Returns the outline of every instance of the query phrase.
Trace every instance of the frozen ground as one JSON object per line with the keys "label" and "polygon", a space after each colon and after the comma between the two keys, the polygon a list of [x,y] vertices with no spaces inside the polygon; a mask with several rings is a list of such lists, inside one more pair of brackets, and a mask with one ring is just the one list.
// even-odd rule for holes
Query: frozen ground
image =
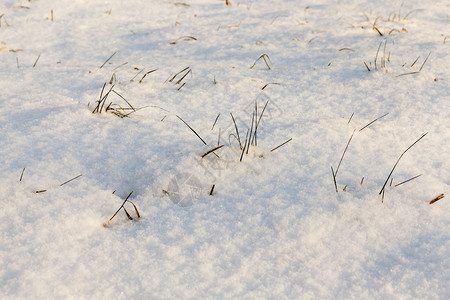
{"label": "frozen ground", "polygon": [[[449,205],[450,169],[449,28],[450,5],[445,1],[231,1],[231,7],[218,0],[155,1],[3,0],[0,5],[0,157],[0,298],[165,298],[440,299],[450,299],[450,238]],[[231,112],[235,119],[242,145],[251,123],[256,102],[258,119],[257,142],[242,156]],[[134,221],[130,221],[123,210],[107,223],[132,190],[130,198],[141,215],[138,219],[131,203],[125,205]],[[103,113],[93,113],[105,82]],[[384,190],[384,199],[378,194],[400,156]],[[222,148],[202,158],[202,154],[220,144]],[[206,145],[177,117],[182,119],[200,135]],[[441,194],[446,196],[430,206],[429,201]],[[292,138],[290,142],[271,152],[272,148]],[[394,186],[419,174],[423,175],[398,186]],[[331,168],[336,169],[336,192]],[[114,110],[104,111],[112,101]],[[115,114],[132,114],[122,119]],[[412,148],[405,150],[426,133]]]}

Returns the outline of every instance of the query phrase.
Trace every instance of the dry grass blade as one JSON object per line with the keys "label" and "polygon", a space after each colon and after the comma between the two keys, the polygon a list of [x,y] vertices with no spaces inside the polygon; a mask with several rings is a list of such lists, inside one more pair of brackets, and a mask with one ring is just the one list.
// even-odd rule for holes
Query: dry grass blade
{"label": "dry grass blade", "polygon": [[415,9],[413,10],[412,10],[406,14],[403,18],[403,20],[407,20],[405,19],[411,14],[416,11],[419,11],[419,9]]}
{"label": "dry grass blade", "polygon": [[444,198],[444,194],[441,194],[429,202],[430,205],[438,201],[443,198]]}
{"label": "dry grass blade", "polygon": [[257,127],[258,127],[262,118],[266,108],[270,100],[271,99],[268,99],[265,104],[259,118],[257,123]]}
{"label": "dry grass blade", "polygon": [[354,115],[354,113],[353,111],[348,121],[347,125],[349,125],[349,124],[352,119]]}
{"label": "dry grass blade", "polygon": [[427,57],[426,57],[418,72],[422,72],[421,71],[428,59],[431,54],[431,53],[430,51]]}
{"label": "dry grass blade", "polygon": [[177,115],[175,116],[180,119],[190,130],[191,128],[192,133],[193,131],[195,135],[202,141],[204,145],[208,145],[207,144],[195,130],[187,123]]}
{"label": "dry grass blade", "polygon": [[113,82],[117,82],[117,79],[115,73],[113,73],[109,82],[109,84],[113,84]]}
{"label": "dry grass blade", "polygon": [[192,74],[192,69],[188,69],[190,70],[184,74],[175,84],[180,84],[183,79],[190,73]]}
{"label": "dry grass blade", "polygon": [[214,187],[215,189],[215,184],[213,184],[209,194],[211,197],[213,195]]}
{"label": "dry grass blade", "polygon": [[113,92],[126,102],[130,107],[133,111],[136,111],[136,109],[134,109],[134,107],[122,96],[117,92],[114,90],[111,91]]}
{"label": "dry grass blade", "polygon": [[171,112],[159,106],[153,105],[147,105],[149,106],[145,106],[138,109],[149,108],[157,108],[166,112]]}
{"label": "dry grass blade", "polygon": [[[132,106],[130,102],[126,99],[123,96],[113,89],[115,87],[114,83],[109,90],[104,96],[103,94],[106,84],[106,82],[102,88],[99,100],[96,101],[97,103],[96,107],[93,109],[92,113],[97,113],[101,114],[103,112],[109,112],[121,118],[129,117],[130,114],[134,113],[143,108],[136,109]],[[123,107],[119,104],[115,104],[111,101],[105,108],[106,101],[111,92],[115,94],[119,97],[126,102],[129,107]],[[156,106],[145,106],[148,107],[158,107]]]}
{"label": "dry grass blade", "polygon": [[174,75],[169,81],[170,82],[172,82],[177,76],[190,68],[189,66],[185,68]]}
{"label": "dry grass blade", "polygon": [[373,26],[373,28],[376,32],[377,30],[377,32],[380,36],[384,36],[383,35],[379,29],[377,27]]}
{"label": "dry grass blade", "polygon": [[186,3],[182,2],[174,2],[176,3],[171,3],[175,6],[181,6],[190,7],[190,5]]}
{"label": "dry grass blade", "polygon": [[348,51],[355,52],[355,50],[350,48],[342,48],[337,51]]}
{"label": "dry grass blade", "polygon": [[359,130],[360,131],[361,131],[369,126],[378,120],[388,115],[390,113],[387,113],[377,118],[366,125]]}
{"label": "dry grass blade", "polygon": [[128,62],[125,62],[120,65],[114,68],[113,71],[117,70],[118,69],[123,66],[128,64]]}
{"label": "dry grass blade", "polygon": [[271,21],[270,25],[272,25],[278,18],[283,17],[290,17],[287,15],[277,15],[277,17],[276,15],[272,21]]}
{"label": "dry grass blade", "polygon": [[420,57],[419,55],[416,60],[412,63],[410,67],[412,68],[416,63]]}
{"label": "dry grass blade", "polygon": [[312,41],[313,41],[319,37],[314,37],[310,39],[307,43],[307,45],[310,45]]}
{"label": "dry grass blade", "polygon": [[159,69],[155,69],[151,70],[144,74],[143,76],[139,81],[139,83],[142,83],[143,79],[149,74],[154,72],[158,70]]}
{"label": "dry grass blade", "polygon": [[386,66],[386,48],[387,40],[385,39],[384,43],[383,56],[383,60],[381,62],[381,68],[385,68]]}
{"label": "dry grass blade", "polygon": [[219,113],[216,118],[212,126],[211,130],[213,130],[215,126],[215,125],[217,122],[220,116],[220,113]]}
{"label": "dry grass blade", "polygon": [[21,182],[23,178],[23,173],[24,175],[25,168],[22,169],[24,170],[22,170],[19,182]]}
{"label": "dry grass blade", "polygon": [[255,109],[254,107],[255,113],[255,125],[254,136],[252,144],[255,144],[253,145],[257,146],[257,124],[258,108],[258,102],[259,101],[255,100]]}
{"label": "dry grass blade", "polygon": [[176,90],[179,91],[184,87],[186,83],[185,82]]}
{"label": "dry grass blade", "polygon": [[62,186],[78,178],[82,176],[82,174],[81,174],[77,176],[59,185]]}
{"label": "dry grass blade", "polygon": [[131,82],[133,82],[136,77],[145,70],[143,69],[139,71],[130,81]]}
{"label": "dry grass blade", "polygon": [[237,125],[235,121],[235,119],[232,113],[230,111],[230,114],[232,118],[235,128],[236,133],[237,135],[237,139],[239,143],[240,149],[244,148],[242,146],[242,144],[240,138],[238,129]]}
{"label": "dry grass blade", "polygon": [[400,32],[400,30],[396,29],[391,29],[388,34],[389,35],[390,35],[394,32]]}
{"label": "dry grass blade", "polygon": [[39,61],[41,55],[40,53],[33,65],[33,68],[35,68],[35,65],[36,67],[38,61]]}
{"label": "dry grass blade", "polygon": [[266,59],[267,58],[271,64],[272,64],[272,63],[268,55],[265,55],[262,57],[265,63],[269,70],[271,70],[271,69]]}
{"label": "dry grass blade", "polygon": [[[268,99],[265,104],[262,111],[261,112],[260,116],[257,123],[256,122],[255,131],[255,135],[254,133],[255,140],[255,144],[257,147],[257,142],[256,138],[257,134],[257,131],[259,127],[260,122],[262,118],[266,108],[268,104],[270,99]],[[255,102],[255,111],[257,111],[257,107]]]}
{"label": "dry grass blade", "polygon": [[[251,144],[257,146],[257,129],[256,125],[257,121],[258,108],[257,104],[257,100],[255,100],[254,116],[255,122],[255,127],[253,135],[253,142],[252,140]],[[253,119],[252,122],[253,124]]]}
{"label": "dry grass blade", "polygon": [[[100,110],[99,108],[99,113],[101,113],[101,111],[102,111],[107,98],[113,89],[115,85],[112,85],[108,92],[105,95],[102,99],[102,100],[99,104],[101,103]],[[111,103],[110,105],[107,107],[110,107]],[[104,110],[106,111],[109,109]]]}
{"label": "dry grass blade", "polygon": [[98,100],[97,101],[97,105],[92,112],[93,113],[98,112],[99,106],[102,100],[104,89],[107,83],[105,82],[101,90],[101,92]]}
{"label": "dry grass blade", "polygon": [[137,217],[140,218],[140,214],[136,206],[132,201],[128,200],[126,201],[130,203],[133,205],[133,206],[135,210]]}
{"label": "dry grass blade", "polygon": [[217,145],[219,146],[220,145],[221,135],[221,128],[219,128],[218,140]]}
{"label": "dry grass blade", "polygon": [[179,38],[174,41],[170,42],[170,44],[176,44],[180,42],[181,41],[198,40],[195,37],[191,36],[183,36]]}
{"label": "dry grass blade", "polygon": [[117,52],[117,51],[113,53],[100,67],[100,70]]}
{"label": "dry grass blade", "polygon": [[133,219],[129,213],[128,212],[125,206],[122,207],[125,213],[129,220],[133,220]]}
{"label": "dry grass blade", "polygon": [[381,41],[377,50],[374,60],[375,69],[377,69],[377,60],[379,51],[383,42],[384,41]]}
{"label": "dry grass blade", "polygon": [[210,150],[209,150],[203,154],[202,153],[201,158],[203,158],[207,156],[209,154],[223,147],[225,145],[221,145],[219,146],[214,148]]}
{"label": "dry grass blade", "polygon": [[417,71],[405,73],[398,75],[395,77],[399,77],[407,75],[419,74],[423,68],[428,59],[431,54],[431,52],[430,52],[427,57],[426,57],[419,70]]}
{"label": "dry grass blade", "polygon": [[248,138],[249,130],[247,130],[246,137],[245,141],[244,146],[242,149],[242,150],[240,158],[240,162],[242,162],[243,156],[246,149],[247,142]]}
{"label": "dry grass blade", "polygon": [[252,116],[252,120],[250,130],[250,134],[249,136],[247,149],[246,153],[247,155],[250,147],[250,146],[252,138],[253,128],[254,124],[256,123],[255,121],[256,115],[255,111],[253,111]]}
{"label": "dry grass blade", "polygon": [[266,59],[267,58],[271,64],[272,64],[272,63],[268,55],[267,54],[263,54],[259,57],[258,58],[250,68],[250,69],[254,69],[253,68],[260,59],[263,59],[265,63],[269,70],[271,70],[271,68],[268,63]]}
{"label": "dry grass blade", "polygon": [[371,71],[371,70],[366,63],[365,61],[364,64],[369,72]]}
{"label": "dry grass blade", "polygon": [[334,176],[337,176],[340,166],[343,160],[345,154],[347,150],[352,139],[355,132],[355,130],[354,130],[345,148],[340,160],[337,168],[335,174],[334,172]]}
{"label": "dry grass blade", "polygon": [[126,107],[125,109],[121,107],[119,105],[117,106],[121,109],[114,108],[108,109],[111,110],[111,113],[121,118],[129,117],[132,113],[136,112],[137,110],[126,113]]}
{"label": "dry grass blade", "polygon": [[390,172],[384,184],[379,193],[380,194],[382,194],[384,191],[387,183],[392,175],[393,172],[401,159],[406,152],[410,149],[423,138],[429,133],[427,132],[418,139],[403,152],[398,159]]}
{"label": "dry grass blade", "polygon": [[399,186],[403,184],[413,180],[423,175],[421,174],[418,175],[413,177],[409,179],[395,185],[393,186],[395,187]]}
{"label": "dry grass blade", "polygon": [[407,75],[419,74],[419,72],[417,71],[413,71],[415,72],[410,72],[401,74],[396,76],[397,77],[399,77]]}
{"label": "dry grass blade", "polygon": [[276,147],[271,150],[270,152],[272,152],[286,144],[292,140],[292,138],[289,139],[283,143]]}
{"label": "dry grass blade", "polygon": [[281,85],[278,83],[274,82],[272,83],[268,83],[264,85],[261,89],[262,90],[263,90],[269,85]]}
{"label": "dry grass blade", "polygon": [[334,185],[335,187],[335,191],[338,192],[338,189],[336,180],[336,176],[332,166],[331,165],[331,169],[333,178]]}
{"label": "dry grass blade", "polygon": [[101,113],[102,111],[106,100],[112,90],[114,86],[115,85],[112,85],[108,92],[103,97],[103,92],[106,85],[106,82],[105,82],[102,88],[99,100],[97,100],[97,105],[92,112],[93,113]]}

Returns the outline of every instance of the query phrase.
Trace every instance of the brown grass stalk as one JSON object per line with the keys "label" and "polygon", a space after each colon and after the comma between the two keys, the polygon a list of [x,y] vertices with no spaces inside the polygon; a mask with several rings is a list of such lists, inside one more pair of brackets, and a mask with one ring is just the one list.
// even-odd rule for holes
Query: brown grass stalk
{"label": "brown grass stalk", "polygon": [[443,198],[444,198],[444,194],[441,194],[429,202],[430,205],[438,201]]}
{"label": "brown grass stalk", "polygon": [[384,184],[379,193],[380,194],[382,194],[384,192],[386,185],[393,173],[396,167],[403,156],[403,155],[417,143],[429,133],[427,132],[418,139],[403,152],[398,159],[394,165],[387,178]]}
{"label": "brown grass stalk", "polygon": [[113,53],[100,67],[100,70],[117,52],[117,51]]}

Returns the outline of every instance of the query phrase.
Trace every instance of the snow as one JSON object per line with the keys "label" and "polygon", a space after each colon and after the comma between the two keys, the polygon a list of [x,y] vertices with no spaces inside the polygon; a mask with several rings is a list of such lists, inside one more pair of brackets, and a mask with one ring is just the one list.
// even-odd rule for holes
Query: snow
{"label": "snow", "polygon": [[[444,1],[401,2],[396,0],[368,1],[231,1],[231,7],[218,0],[155,1],[5,0],[0,5],[0,116],[2,145],[0,149],[0,298],[166,298],[443,299],[450,298],[450,235],[449,208],[450,179],[449,41],[448,37],[450,6]],[[230,112],[235,118],[242,144],[251,125],[256,101],[258,117],[267,102],[257,133],[257,144],[242,156]],[[117,105],[116,112],[132,114],[122,119],[110,112],[92,114],[105,82],[103,96],[114,86],[106,101]],[[378,194],[400,155],[425,133],[429,133],[403,154],[388,183],[383,197]],[[122,210],[108,222],[132,190],[130,197],[141,215],[139,219],[131,203],[124,204],[133,221]],[[335,171],[353,132],[336,177],[338,193],[334,187],[331,165]],[[202,158],[203,154],[220,144],[225,146]],[[441,194],[446,196],[430,206],[429,201]],[[120,110],[129,107],[119,94],[138,110]],[[401,182],[420,174],[418,178],[395,187]],[[200,135],[206,146],[180,118]],[[189,67],[174,80],[170,80],[177,72]],[[275,150],[271,150],[291,138],[290,142]]]}

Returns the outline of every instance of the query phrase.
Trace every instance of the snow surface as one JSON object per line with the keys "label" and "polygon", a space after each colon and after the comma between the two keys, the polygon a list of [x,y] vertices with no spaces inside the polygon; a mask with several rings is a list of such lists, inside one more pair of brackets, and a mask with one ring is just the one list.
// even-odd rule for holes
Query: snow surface
{"label": "snow surface", "polygon": [[[447,1],[284,1],[231,0],[231,7],[218,0],[153,1],[3,0],[0,4],[0,136],[2,143],[0,150],[0,298],[163,298],[442,299],[450,299],[450,242],[449,201],[450,185],[449,24],[450,6]],[[125,98],[137,111],[122,119],[110,112],[92,114],[105,82],[104,96],[113,84],[113,90]],[[234,115],[243,144],[256,102],[259,115],[269,99],[257,132],[257,143],[242,158],[230,112]],[[112,101],[118,113],[130,112],[125,101],[111,91],[105,105]],[[123,210],[109,220],[132,190],[130,198],[142,216],[138,219],[131,203],[124,205],[134,220],[130,222]],[[426,132],[429,133],[402,156],[385,189],[384,199],[378,194],[400,155]],[[336,176],[338,194],[335,190],[331,168],[336,169],[353,131],[354,133]],[[205,145],[177,116],[190,125],[209,145]],[[224,147],[201,158],[204,153],[219,144]],[[429,201],[442,193],[445,197],[430,206]],[[422,173],[421,177],[395,187],[395,185]],[[292,141],[274,151],[269,151],[292,137]],[[176,72],[191,67],[171,81]]]}

